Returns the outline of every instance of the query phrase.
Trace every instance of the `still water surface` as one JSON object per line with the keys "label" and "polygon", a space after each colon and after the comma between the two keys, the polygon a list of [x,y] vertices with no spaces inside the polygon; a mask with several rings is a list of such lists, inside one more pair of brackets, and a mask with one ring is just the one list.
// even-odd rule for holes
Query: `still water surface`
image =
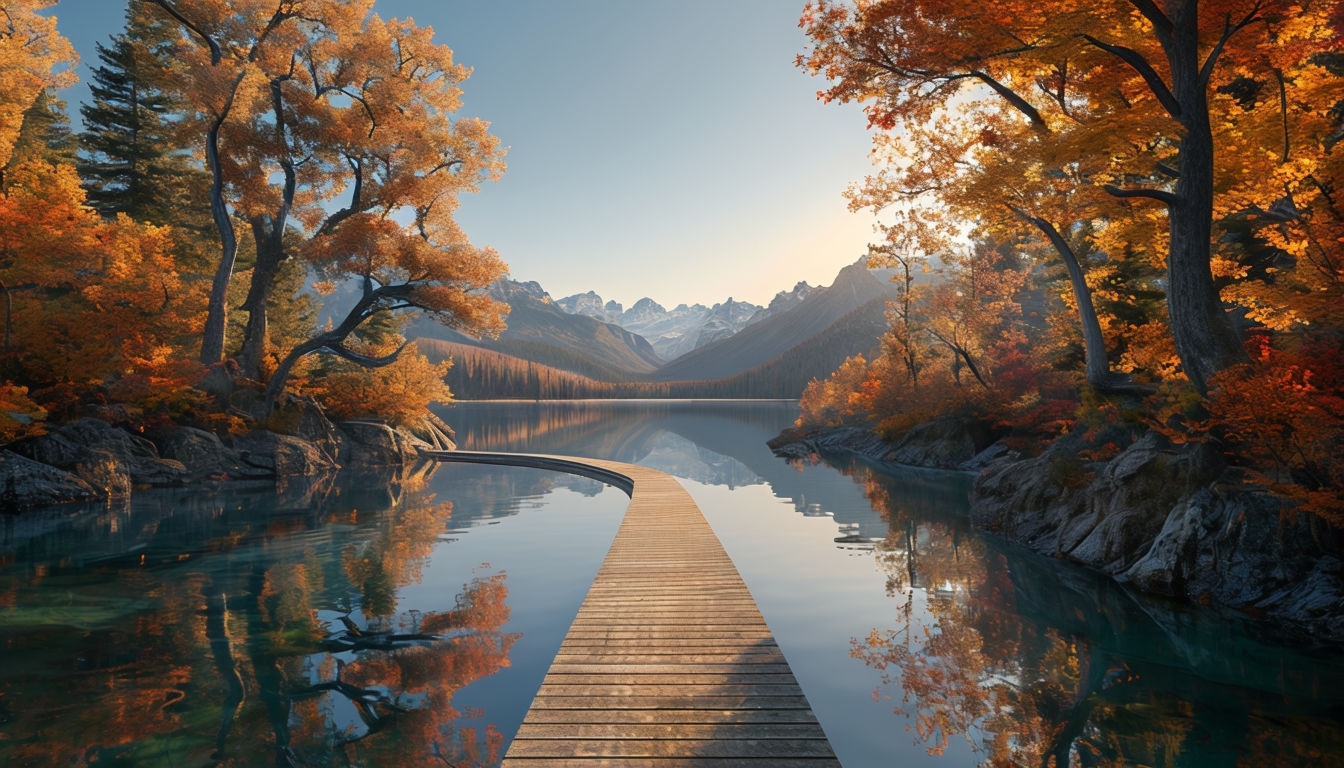
{"label": "still water surface", "polygon": [[[129,509],[0,519],[0,765],[490,765],[507,746],[613,536],[627,498],[593,481],[534,470],[449,464],[416,478],[351,477],[282,493],[146,492]],[[444,411],[463,448],[573,454],[643,464],[671,473],[691,492],[741,571],[845,766],[1253,766],[1344,765],[1344,659],[1257,642],[1243,624],[1208,612],[1135,599],[1108,581],[980,536],[965,525],[967,476],[916,470],[891,478],[845,461],[791,465],[773,457],[763,443],[792,420],[793,403],[462,403]]]}

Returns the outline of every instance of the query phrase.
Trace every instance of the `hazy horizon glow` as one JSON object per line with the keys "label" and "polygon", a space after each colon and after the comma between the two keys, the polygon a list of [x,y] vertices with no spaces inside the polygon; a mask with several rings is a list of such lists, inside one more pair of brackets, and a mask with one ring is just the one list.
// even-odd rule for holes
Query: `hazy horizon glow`
{"label": "hazy horizon glow", "polygon": [[[792,65],[805,42],[797,23],[803,0],[687,0],[631,3],[618,0],[519,0],[491,3],[456,0],[377,0],[374,11],[385,17],[408,17],[435,29],[435,40],[452,48],[458,61],[475,69],[465,85],[463,115],[485,118],[508,150],[505,178],[462,200],[459,220],[473,242],[497,248],[515,280],[539,282],[555,299],[591,290],[628,308],[646,295],[667,307],[734,299],[762,304],[799,281],[828,286],[840,268],[860,258],[872,238],[873,215],[849,213],[843,190],[870,172],[865,121],[857,107],[819,104],[814,94],[823,85]],[[125,0],[60,0],[51,11],[82,57],[81,80],[97,62],[95,46],[123,29]],[[82,86],[67,93],[73,118],[88,91]]]}

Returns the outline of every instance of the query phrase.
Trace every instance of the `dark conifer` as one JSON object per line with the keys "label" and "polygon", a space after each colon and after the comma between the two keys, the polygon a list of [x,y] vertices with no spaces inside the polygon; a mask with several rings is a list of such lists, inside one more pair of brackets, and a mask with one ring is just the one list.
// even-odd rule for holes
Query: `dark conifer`
{"label": "dark conifer", "polygon": [[194,207],[192,199],[205,197],[199,190],[209,183],[201,170],[193,167],[189,151],[178,142],[173,130],[177,107],[156,81],[165,67],[165,47],[171,28],[159,20],[153,10],[138,0],[132,0],[128,8],[126,30],[113,38],[110,46],[97,44],[99,64],[94,70],[89,84],[91,100],[79,109],[85,126],[80,138],[84,152],[79,165],[91,205],[106,217],[125,212],[134,219],[156,223],[181,225],[193,217],[182,215]]}

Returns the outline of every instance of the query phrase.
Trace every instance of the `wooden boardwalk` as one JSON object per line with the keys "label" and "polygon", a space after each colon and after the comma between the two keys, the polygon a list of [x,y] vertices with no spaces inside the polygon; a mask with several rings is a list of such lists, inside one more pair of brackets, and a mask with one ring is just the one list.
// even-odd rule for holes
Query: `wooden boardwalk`
{"label": "wooden boardwalk", "polygon": [[[612,479],[608,472],[628,482],[615,482],[630,493],[632,500],[599,572],[503,761],[506,768],[541,766],[839,766],[824,733],[737,570],[691,497],[674,478],[656,470],[612,462],[535,456],[538,461],[511,461]],[[501,455],[460,453],[456,460]],[[595,473],[564,465],[580,461]]]}

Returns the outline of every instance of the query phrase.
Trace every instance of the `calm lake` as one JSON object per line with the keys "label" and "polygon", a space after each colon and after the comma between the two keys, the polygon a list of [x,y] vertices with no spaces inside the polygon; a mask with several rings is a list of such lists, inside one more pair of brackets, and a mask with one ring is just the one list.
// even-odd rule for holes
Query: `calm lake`
{"label": "calm lake", "polygon": [[[594,481],[532,469],[446,464],[409,478],[350,476],[275,491],[234,487],[142,492],[129,507],[0,518],[0,765],[491,765],[506,749],[613,536],[628,498]],[[464,449],[529,451],[606,458],[649,466],[675,475],[694,497],[745,578],[844,766],[1344,766],[1344,653],[1295,650],[1255,639],[1254,628],[1209,610],[1136,599],[1109,581],[978,535],[965,524],[967,475],[918,470],[888,477],[843,460],[793,465],[773,456],[764,443],[792,421],[797,406],[780,402],[588,402],[570,403],[462,403],[442,410]]]}

